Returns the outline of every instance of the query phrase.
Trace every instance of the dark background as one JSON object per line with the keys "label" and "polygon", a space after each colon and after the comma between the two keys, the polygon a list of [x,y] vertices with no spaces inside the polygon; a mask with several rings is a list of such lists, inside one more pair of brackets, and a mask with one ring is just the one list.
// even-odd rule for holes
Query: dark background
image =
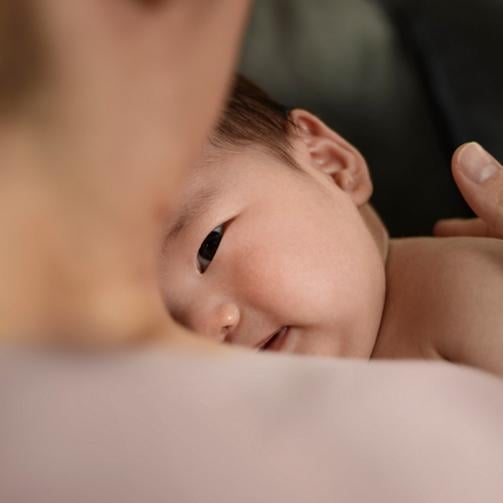
{"label": "dark background", "polygon": [[241,70],[285,105],[305,107],[315,113],[359,148],[368,161],[375,187],[372,202],[380,213],[392,236],[429,235],[437,218],[472,215],[456,189],[450,173],[450,158],[456,146],[466,141],[477,140],[499,158],[503,160],[503,67],[501,55],[503,48],[503,0],[436,0],[256,0],[242,55]]}

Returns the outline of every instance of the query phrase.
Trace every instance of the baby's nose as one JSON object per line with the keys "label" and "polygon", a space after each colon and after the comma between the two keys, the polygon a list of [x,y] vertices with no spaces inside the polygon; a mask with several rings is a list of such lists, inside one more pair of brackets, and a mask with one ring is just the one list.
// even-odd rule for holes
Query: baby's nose
{"label": "baby's nose", "polygon": [[197,331],[219,342],[224,342],[229,339],[230,336],[238,324],[240,319],[240,311],[237,305],[231,302],[225,302],[217,305],[207,312],[200,320],[201,327],[196,327]]}

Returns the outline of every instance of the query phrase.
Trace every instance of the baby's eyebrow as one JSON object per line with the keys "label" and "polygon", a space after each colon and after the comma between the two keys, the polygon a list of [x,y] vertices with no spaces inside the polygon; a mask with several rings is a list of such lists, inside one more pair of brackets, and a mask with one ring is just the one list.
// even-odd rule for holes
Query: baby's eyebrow
{"label": "baby's eyebrow", "polygon": [[166,240],[173,239],[185,228],[190,225],[191,222],[195,220],[208,210],[210,206],[220,193],[220,191],[215,187],[204,187],[193,195],[180,209],[173,225],[169,229],[166,235]]}

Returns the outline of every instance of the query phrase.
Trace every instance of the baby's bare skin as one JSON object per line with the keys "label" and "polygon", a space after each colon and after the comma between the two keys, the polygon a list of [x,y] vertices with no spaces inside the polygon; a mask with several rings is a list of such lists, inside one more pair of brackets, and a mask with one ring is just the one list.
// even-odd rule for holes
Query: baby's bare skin
{"label": "baby's bare skin", "polygon": [[386,271],[386,299],[382,323],[373,356],[375,358],[415,358],[442,359],[477,367],[503,376],[503,340],[499,332],[502,317],[501,302],[503,290],[503,242],[490,238],[415,238],[391,240]]}

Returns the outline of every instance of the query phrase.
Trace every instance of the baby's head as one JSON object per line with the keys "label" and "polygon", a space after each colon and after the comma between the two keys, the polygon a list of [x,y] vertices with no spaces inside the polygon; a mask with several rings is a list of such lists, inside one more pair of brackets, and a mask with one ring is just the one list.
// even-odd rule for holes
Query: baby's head
{"label": "baby's head", "polygon": [[216,340],[256,348],[310,354],[369,358],[378,333],[384,303],[385,285],[384,260],[385,231],[368,204],[372,187],[365,160],[356,149],[316,117],[304,110],[285,111],[251,83],[239,77],[219,124],[180,194],[180,203],[170,224],[163,251],[161,285],[166,304],[175,319],[199,333]]}

